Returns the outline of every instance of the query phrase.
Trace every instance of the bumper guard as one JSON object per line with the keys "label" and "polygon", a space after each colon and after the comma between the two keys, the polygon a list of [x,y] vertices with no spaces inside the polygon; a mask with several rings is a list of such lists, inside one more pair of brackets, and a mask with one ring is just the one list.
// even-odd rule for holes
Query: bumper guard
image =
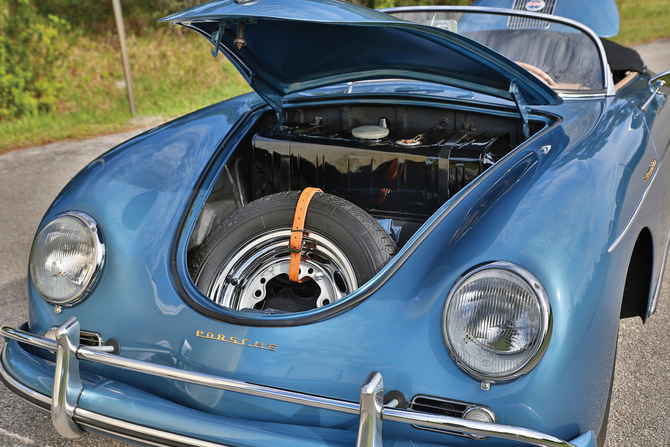
{"label": "bumper guard", "polygon": [[574,447],[570,443],[546,434],[524,428],[476,421],[383,406],[384,387],[381,373],[372,371],[361,388],[359,403],[289,391],[150,363],[122,357],[79,345],[80,327],[76,317],[71,317],[56,330],[56,341],[7,326],[2,327],[0,336],[57,353],[51,408],[52,422],[58,433],[64,437],[73,439],[81,436],[82,428],[75,421],[75,416],[86,415],[87,411],[76,406],[83,388],[79,373],[79,361],[82,360],[222,390],[230,391],[359,416],[359,425],[356,447],[382,447],[382,420],[419,425],[482,436],[518,441],[541,447]]}

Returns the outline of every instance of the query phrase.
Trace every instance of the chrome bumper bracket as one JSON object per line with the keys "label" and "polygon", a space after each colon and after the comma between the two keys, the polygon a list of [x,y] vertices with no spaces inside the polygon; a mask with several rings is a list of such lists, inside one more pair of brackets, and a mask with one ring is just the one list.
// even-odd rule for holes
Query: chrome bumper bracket
{"label": "chrome bumper bracket", "polygon": [[74,414],[80,394],[83,390],[79,372],[79,360],[76,355],[80,338],[80,329],[78,320],[74,317],[70,317],[66,322],[57,329],[56,334],[57,349],[56,354],[56,363],[51,408],[51,416],[54,427],[59,434],[65,438],[74,439],[81,437],[83,431],[74,421]]}
{"label": "chrome bumper bracket", "polygon": [[382,447],[382,418],[384,389],[382,376],[379,372],[373,371],[366,380],[360,392],[360,413],[359,428],[357,438],[357,447]]}

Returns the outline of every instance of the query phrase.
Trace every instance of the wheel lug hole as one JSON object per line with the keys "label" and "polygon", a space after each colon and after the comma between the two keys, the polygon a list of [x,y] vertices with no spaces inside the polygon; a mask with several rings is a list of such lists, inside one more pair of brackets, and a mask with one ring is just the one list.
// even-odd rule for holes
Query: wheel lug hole
{"label": "wheel lug hole", "polygon": [[238,284],[238,280],[230,275],[226,277],[226,282],[230,283],[231,285],[235,286]]}

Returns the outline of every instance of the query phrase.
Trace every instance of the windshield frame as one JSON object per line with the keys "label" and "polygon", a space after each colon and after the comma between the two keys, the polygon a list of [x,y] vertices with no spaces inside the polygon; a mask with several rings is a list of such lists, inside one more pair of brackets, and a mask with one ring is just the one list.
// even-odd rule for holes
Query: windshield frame
{"label": "windshield frame", "polygon": [[414,12],[427,12],[476,13],[523,17],[552,22],[573,27],[581,31],[589,37],[595,44],[599,54],[603,76],[604,89],[587,92],[580,92],[561,90],[554,90],[559,96],[565,99],[574,98],[588,98],[608,96],[613,96],[615,93],[612,75],[603,45],[600,39],[593,30],[581,23],[564,17],[554,15],[509,9],[500,8],[469,6],[443,6],[406,6],[378,9],[378,11],[392,15],[393,13]]}

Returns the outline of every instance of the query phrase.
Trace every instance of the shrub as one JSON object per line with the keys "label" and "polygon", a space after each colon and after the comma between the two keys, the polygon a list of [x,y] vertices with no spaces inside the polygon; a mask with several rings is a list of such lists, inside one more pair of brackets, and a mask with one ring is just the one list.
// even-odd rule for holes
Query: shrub
{"label": "shrub", "polygon": [[[79,32],[91,35],[101,35],[115,30],[113,10],[111,0],[40,0],[37,4],[39,11],[42,15],[54,14],[66,20]],[[152,31],[157,27],[161,27],[155,20],[201,3],[206,0],[121,0],[126,31],[130,34],[141,34]],[[414,5],[455,4],[463,5],[472,3],[472,0],[347,0],[373,8]]]}
{"label": "shrub", "polygon": [[63,86],[57,73],[67,46],[62,36],[69,28],[68,23],[54,15],[44,17],[40,15],[31,0],[0,0],[0,120],[28,116],[50,111],[56,103],[60,92]]}
{"label": "shrub", "polygon": [[[79,32],[91,35],[98,35],[110,32],[116,33],[112,0],[40,0],[36,5],[43,17],[53,13],[66,20]],[[126,29],[128,33],[142,34],[147,31],[151,31],[157,27],[156,20],[163,17],[200,3],[206,0],[132,0],[128,1],[122,0],[121,5]]]}

